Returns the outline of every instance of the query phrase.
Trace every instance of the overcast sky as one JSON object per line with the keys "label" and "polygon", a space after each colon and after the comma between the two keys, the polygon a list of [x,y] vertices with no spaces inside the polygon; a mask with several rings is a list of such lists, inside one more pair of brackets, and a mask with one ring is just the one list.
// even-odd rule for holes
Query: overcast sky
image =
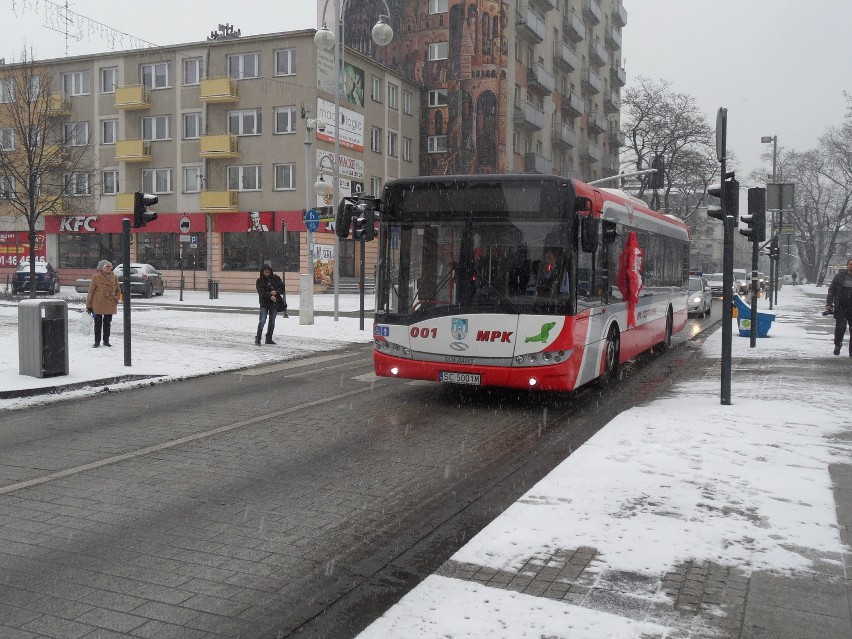
{"label": "overcast sky", "polygon": [[[694,96],[712,124],[719,106],[728,108],[728,147],[739,157],[741,177],[761,165],[761,153],[772,148],[759,142],[762,136],[777,135],[780,147],[802,150],[813,148],[827,127],[841,124],[847,108],[843,90],[852,90],[852,37],[848,34],[852,20],[852,3],[842,0],[623,0],[629,21],[623,32],[623,49],[629,86],[639,75],[671,81],[673,90]],[[315,17],[306,0],[150,0],[132,7],[114,0],[76,0],[70,9],[115,29],[159,45],[203,40],[219,23],[229,23],[246,35],[317,27]],[[47,24],[62,29],[55,10],[44,0],[0,0],[0,23],[4,28],[0,57],[17,58],[25,43],[38,58],[63,57],[66,45],[64,35],[41,25]],[[84,25],[82,41],[69,40],[68,52],[75,55],[111,50],[110,42],[101,35],[107,31],[91,24]],[[130,48],[126,38],[115,49]]]}

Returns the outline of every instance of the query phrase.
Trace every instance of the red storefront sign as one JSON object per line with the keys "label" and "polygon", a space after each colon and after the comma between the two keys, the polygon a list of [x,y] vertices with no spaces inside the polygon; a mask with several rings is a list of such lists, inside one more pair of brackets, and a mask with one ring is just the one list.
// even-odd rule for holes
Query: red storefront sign
{"label": "red storefront sign", "polygon": [[222,233],[241,233],[255,231],[272,231],[281,232],[285,223],[288,231],[299,231],[303,232],[307,230],[304,221],[304,215],[302,211],[261,211],[257,212],[218,213],[214,215],[214,231]]}
{"label": "red storefront sign", "polygon": [[[132,215],[105,214],[107,215],[53,216],[44,216],[46,233],[98,233],[102,234],[122,232],[122,220],[126,217],[132,221]],[[181,233],[180,220],[185,217],[190,219],[190,232],[194,233],[207,231],[206,215],[202,213],[160,213],[157,219],[141,229],[130,229],[135,233]]]}
{"label": "red storefront sign", "polygon": [[[22,261],[27,261],[30,255],[29,236],[28,232],[0,232],[0,267],[15,267]],[[38,262],[46,262],[45,234],[37,231],[36,236],[35,255]]]}

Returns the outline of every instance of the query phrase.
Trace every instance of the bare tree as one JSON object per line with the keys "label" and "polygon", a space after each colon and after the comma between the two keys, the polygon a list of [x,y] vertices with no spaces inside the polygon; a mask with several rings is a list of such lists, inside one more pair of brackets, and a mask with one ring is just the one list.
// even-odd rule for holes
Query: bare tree
{"label": "bare tree", "polygon": [[[622,100],[623,112],[622,128],[627,142],[622,162],[631,169],[642,170],[650,168],[656,155],[662,155],[665,164],[661,207],[665,212],[686,217],[695,210],[706,193],[706,188],[718,173],[718,164],[713,157],[714,132],[705,114],[701,112],[693,96],[672,91],[669,82],[652,80],[640,75],[635,86],[628,87]],[[650,177],[642,176],[639,181],[639,196],[647,199]]]}
{"label": "bare tree", "polygon": [[[92,186],[90,172],[92,165],[90,154],[91,141],[87,123],[67,122],[71,110],[61,91],[52,90],[50,74],[30,55],[23,53],[19,62],[5,67],[0,75],[0,212],[10,211],[14,216],[25,221],[28,232],[30,262],[30,282],[35,283],[36,243],[39,221],[44,215],[60,215],[91,205]],[[34,297],[36,293],[34,283],[29,294]]]}

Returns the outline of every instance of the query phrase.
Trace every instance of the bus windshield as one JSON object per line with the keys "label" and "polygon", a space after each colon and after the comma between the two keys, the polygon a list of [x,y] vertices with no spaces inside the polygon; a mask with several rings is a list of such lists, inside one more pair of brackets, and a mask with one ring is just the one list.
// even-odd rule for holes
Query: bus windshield
{"label": "bus windshield", "polygon": [[548,313],[569,314],[574,307],[571,285],[574,260],[572,248],[573,197],[569,182],[555,180],[529,181],[529,175],[524,182],[478,180],[465,183],[451,182],[421,186],[415,182],[390,183],[385,193],[385,209],[382,215],[382,262],[379,275],[377,313],[408,317],[413,321],[449,313]]}

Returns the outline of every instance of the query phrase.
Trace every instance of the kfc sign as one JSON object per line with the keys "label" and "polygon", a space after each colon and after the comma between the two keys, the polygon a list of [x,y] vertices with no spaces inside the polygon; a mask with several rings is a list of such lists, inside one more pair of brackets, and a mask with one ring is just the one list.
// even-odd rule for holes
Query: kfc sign
{"label": "kfc sign", "polygon": [[63,217],[60,222],[59,231],[76,233],[83,232],[95,232],[94,222],[95,222],[100,218],[97,216],[76,216],[74,217]]}

